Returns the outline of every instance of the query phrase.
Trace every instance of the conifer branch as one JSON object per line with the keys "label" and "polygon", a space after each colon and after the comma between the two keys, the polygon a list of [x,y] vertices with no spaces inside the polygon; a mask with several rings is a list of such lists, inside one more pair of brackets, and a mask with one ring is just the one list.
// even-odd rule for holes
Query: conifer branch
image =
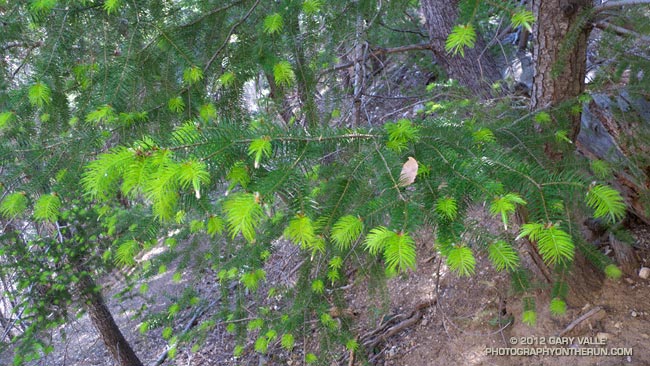
{"label": "conifer branch", "polygon": [[12,42],[9,42],[0,47],[0,50],[4,51],[8,50],[12,48],[26,48],[31,49],[42,46],[44,42],[40,41],[39,41],[32,43],[16,41]]}
{"label": "conifer branch", "polygon": [[357,63],[375,57],[382,55],[405,52],[420,50],[431,50],[432,48],[431,44],[427,43],[422,43],[418,44],[415,44],[390,48],[379,48],[361,57],[348,62],[336,65],[330,68],[324,70],[320,72],[318,78],[322,77],[326,74],[347,68],[354,66]]}
{"label": "conifer branch", "polygon": [[473,180],[466,176],[461,173],[454,168],[454,164],[448,160],[440,150],[431,144],[425,143],[425,145],[434,150],[440,157],[443,162],[448,165],[452,172],[456,175],[462,179],[467,181],[475,186],[479,189],[486,193],[488,193],[487,189],[483,185],[479,184]]}
{"label": "conifer branch", "polygon": [[495,164],[506,169],[523,177],[532,183],[532,185],[536,187],[538,192],[540,196],[542,207],[547,221],[550,221],[550,217],[549,212],[547,206],[546,199],[542,189],[543,184],[539,183],[531,176],[513,168],[496,160],[491,159],[490,162]]}
{"label": "conifer branch", "polygon": [[500,129],[505,132],[514,138],[518,142],[518,146],[521,146],[536,163],[541,167],[543,166],[542,162],[539,159],[536,154],[534,154],[524,142],[514,133],[508,129],[506,128]]}
{"label": "conifer branch", "polygon": [[399,29],[391,27],[384,22],[379,20],[378,24],[383,27],[394,32],[404,33],[408,33],[417,35],[422,38],[427,38],[428,36],[423,33],[419,30]]}
{"label": "conifer branch", "polygon": [[592,16],[600,13],[606,10],[613,9],[621,7],[628,6],[646,5],[650,4],[650,0],[618,0],[616,1],[608,1],[597,6],[593,10]]}
{"label": "conifer branch", "polygon": [[631,36],[639,39],[645,42],[650,42],[650,37],[639,33],[635,31],[619,26],[613,24],[605,21],[601,21],[594,24],[594,26],[598,28],[606,31],[610,31],[618,35],[623,36]]}
{"label": "conifer branch", "polygon": [[[382,135],[368,134],[345,134],[341,135],[312,137],[284,136],[271,137],[273,141],[288,142],[318,142],[349,139],[371,139],[380,138]],[[170,147],[168,149],[173,151],[175,150],[179,150],[207,145],[211,143],[210,141],[203,141],[195,143]],[[220,152],[235,144],[249,144],[257,139],[250,138],[245,139],[232,140],[231,143],[225,147],[219,150]]]}
{"label": "conifer branch", "polygon": [[297,165],[300,162],[307,151],[307,146],[305,146],[298,157],[294,160],[289,169],[287,169],[287,174],[283,175],[282,179],[279,179],[273,186],[270,191],[275,192],[277,188],[277,187],[281,186],[289,175],[290,171],[294,169]]}
{"label": "conifer branch", "polygon": [[252,13],[257,6],[260,2],[260,0],[256,0],[256,1],[246,14],[237,22],[231,27],[222,44],[212,56],[203,69],[204,73],[209,69],[211,65],[229,42],[232,35],[236,28],[249,18]]}
{"label": "conifer branch", "polygon": [[179,26],[179,28],[184,28],[189,27],[201,22],[202,21],[206,18],[212,15],[229,9],[233,7],[242,3],[242,1],[240,0],[211,10],[201,15],[201,16],[190,22]]}
{"label": "conifer branch", "polygon": [[333,210],[330,212],[328,222],[324,227],[329,228],[335,216],[336,212],[342,203],[343,199],[347,192],[349,188],[352,181],[352,177],[358,170],[362,165],[371,155],[368,154],[359,162],[352,172],[350,177],[347,181],[342,193],[339,196],[338,200],[334,206]]}
{"label": "conifer branch", "polygon": [[375,149],[378,154],[382,160],[391,180],[393,183],[393,188],[395,188],[398,194],[398,195],[402,201],[405,201],[405,199],[402,195],[399,186],[398,182],[395,179],[391,172],[391,170],[388,164],[380,150],[378,146],[375,146]]}

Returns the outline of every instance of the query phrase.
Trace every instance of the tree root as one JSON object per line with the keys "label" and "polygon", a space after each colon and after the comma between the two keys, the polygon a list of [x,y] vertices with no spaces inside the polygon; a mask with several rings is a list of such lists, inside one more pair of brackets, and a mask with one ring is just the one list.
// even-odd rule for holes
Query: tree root
{"label": "tree root", "polygon": [[[438,300],[432,299],[418,304],[408,315],[404,314],[398,314],[389,318],[373,330],[362,335],[359,339],[359,343],[368,353],[369,360],[372,364],[383,352],[374,353],[373,351],[380,347],[387,342],[389,338],[419,323],[426,309],[436,304]],[[344,364],[342,361],[340,364]]]}

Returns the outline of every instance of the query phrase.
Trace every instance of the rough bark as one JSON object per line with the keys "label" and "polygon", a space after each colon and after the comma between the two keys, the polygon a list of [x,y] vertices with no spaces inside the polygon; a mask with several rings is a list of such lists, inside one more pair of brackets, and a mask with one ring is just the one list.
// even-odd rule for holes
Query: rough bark
{"label": "rough bark", "polygon": [[573,264],[567,279],[569,282],[569,291],[566,300],[568,305],[581,308],[584,304],[592,302],[599,292],[604,282],[605,276],[603,272],[595,267],[580,251],[580,249],[577,249],[573,260]]}
{"label": "rough bark", "polygon": [[486,49],[486,45],[479,35],[474,48],[465,50],[464,58],[460,55],[452,56],[445,51],[445,42],[457,20],[458,14],[458,0],[422,0],[421,4],[431,42],[435,60],[447,73],[450,78],[458,80],[459,83],[475,92],[487,95],[491,90],[491,85],[501,78],[496,62]]}
{"label": "rough bark", "polygon": [[[533,58],[536,62],[531,97],[531,109],[536,110],[558,105],[563,102],[577,98],[584,90],[584,83],[586,72],[586,60],[587,40],[590,30],[582,20],[584,10],[591,6],[591,0],[536,0],[531,3],[536,20],[533,26],[533,39],[534,43]],[[570,116],[571,123],[570,140],[575,141],[580,129],[580,115]]]}
{"label": "rough bark", "polygon": [[78,285],[85,307],[94,326],[99,332],[104,343],[114,358],[120,366],[143,366],[143,365],[121,332],[105,302],[101,292],[97,290],[97,286],[89,276],[87,275],[81,277]]}
{"label": "rough bark", "polygon": [[628,276],[632,276],[636,275],[637,271],[641,267],[637,258],[634,250],[631,245],[620,240],[614,235],[610,233],[609,236],[609,241],[621,270]]}
{"label": "rough bark", "polygon": [[[593,100],[583,108],[582,114],[570,114],[570,139],[576,143],[577,150],[590,159],[601,159],[620,167],[614,174],[616,188],[623,193],[631,212],[646,223],[650,222],[650,167],[631,164],[636,156],[647,156],[649,150],[639,136],[644,136],[643,126],[650,118],[643,118],[648,105],[647,101],[630,97],[624,89],[614,102],[610,96],[599,94],[592,95]],[[536,62],[531,99],[531,110],[557,106],[566,101],[575,100],[585,89],[587,42],[591,29],[588,20],[592,0],[533,0],[532,10],[536,18],[533,28],[534,46],[533,58]],[[594,270],[578,253],[574,265],[571,297],[576,305],[590,300],[590,293],[598,288],[603,275]],[[613,239],[612,244],[619,264],[625,273],[634,273],[638,265],[631,248]],[[636,111],[637,117],[615,118],[612,111],[618,108],[623,112]],[[547,144],[545,151],[550,158],[558,160],[563,156]]]}
{"label": "rough bark", "polygon": [[[532,0],[532,9],[536,19],[533,27],[533,60],[535,60],[535,70],[531,95],[531,109],[536,110],[558,106],[564,102],[574,100],[584,91],[584,83],[586,72],[586,62],[587,40],[590,30],[586,25],[586,9],[591,6],[591,0]],[[592,299],[602,285],[604,275],[590,264],[578,249],[576,252],[570,275],[570,286],[567,302],[573,306],[580,306]],[[575,141],[580,130],[581,119],[579,114],[570,114],[570,140]],[[550,142],[545,147],[545,153],[551,160],[562,160],[563,153],[556,150]],[[542,126],[536,126],[538,131],[542,131]],[[557,125],[549,128],[557,128]]]}

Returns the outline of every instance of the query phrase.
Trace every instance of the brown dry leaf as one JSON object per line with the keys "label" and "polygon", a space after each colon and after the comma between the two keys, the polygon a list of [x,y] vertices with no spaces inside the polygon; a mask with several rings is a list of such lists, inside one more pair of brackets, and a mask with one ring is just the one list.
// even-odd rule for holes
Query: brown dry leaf
{"label": "brown dry leaf", "polygon": [[404,164],[402,168],[398,182],[398,187],[405,187],[411,185],[415,180],[418,170],[418,162],[412,157],[408,157],[408,160]]}

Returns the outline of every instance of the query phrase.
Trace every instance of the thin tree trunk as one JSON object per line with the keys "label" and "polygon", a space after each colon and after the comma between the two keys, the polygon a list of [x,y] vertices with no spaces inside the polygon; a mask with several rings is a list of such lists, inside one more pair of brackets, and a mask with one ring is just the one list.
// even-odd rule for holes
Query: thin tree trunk
{"label": "thin tree trunk", "polygon": [[362,40],[363,26],[363,20],[360,12],[359,14],[358,12],[355,27],[355,46],[354,57],[356,61],[354,65],[353,98],[353,119],[352,126],[355,127],[360,125],[361,119],[362,95],[363,94],[364,74],[363,65],[365,62],[364,56],[365,46]]}
{"label": "thin tree trunk", "polygon": [[120,366],[143,366],[143,365],[120,330],[107,306],[101,293],[95,283],[89,275],[82,275],[78,284],[78,289],[84,302],[85,307],[95,328],[99,331],[101,337],[109,351]]}
{"label": "thin tree trunk", "polygon": [[479,35],[474,48],[465,50],[464,58],[460,55],[452,56],[445,51],[445,42],[453,27],[457,25],[458,9],[459,0],[422,0],[421,5],[429,35],[435,60],[447,73],[450,78],[456,79],[459,83],[475,92],[486,95],[490,93],[492,84],[501,78],[499,70],[495,61],[486,48],[486,44]]}
{"label": "thin tree trunk", "polygon": [[279,114],[286,125],[289,125],[293,114],[291,104],[286,95],[279,87],[275,81],[274,76],[270,73],[264,73],[268,83],[270,91],[269,96],[274,102]]}

